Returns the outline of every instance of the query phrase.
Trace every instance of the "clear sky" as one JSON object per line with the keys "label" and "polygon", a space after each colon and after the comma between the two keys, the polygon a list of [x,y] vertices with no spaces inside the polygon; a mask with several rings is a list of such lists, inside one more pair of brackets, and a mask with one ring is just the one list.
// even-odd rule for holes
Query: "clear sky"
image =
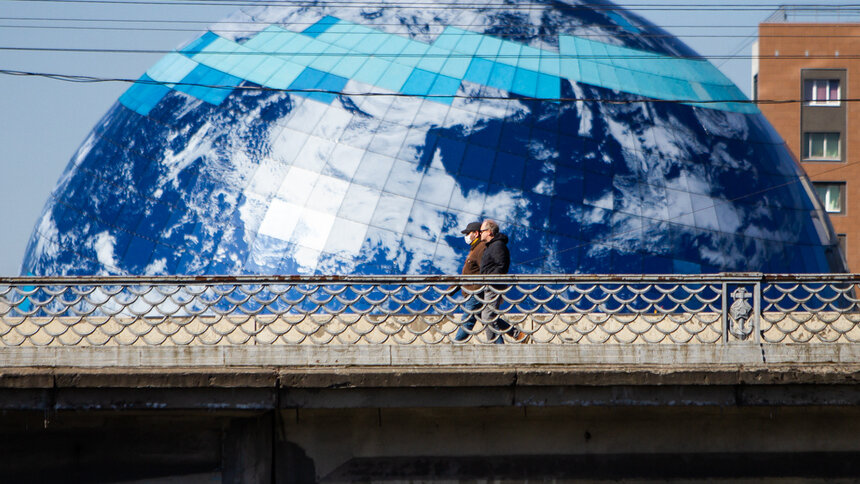
{"label": "clear sky", "polygon": [[[168,0],[162,4],[111,2],[0,0],[0,69],[118,78],[137,78],[163,55],[155,53],[83,53],[54,50],[96,48],[169,50],[199,35],[208,25],[224,17],[238,7],[227,5],[177,5]],[[0,276],[18,275],[26,246],[37,218],[71,156],[93,127],[129,85],[122,83],[73,83],[43,78],[0,75],[0,211],[3,221],[0,231]],[[697,0],[685,3],[678,0],[621,0],[617,2],[676,35],[705,57],[717,56],[711,61],[749,95],[751,45],[757,33],[757,25],[784,2],[758,1],[753,4],[737,1]],[[42,51],[9,50],[9,47],[53,49]],[[807,1],[803,4],[834,5],[821,1]],[[159,22],[134,23],[130,20],[155,20]]]}

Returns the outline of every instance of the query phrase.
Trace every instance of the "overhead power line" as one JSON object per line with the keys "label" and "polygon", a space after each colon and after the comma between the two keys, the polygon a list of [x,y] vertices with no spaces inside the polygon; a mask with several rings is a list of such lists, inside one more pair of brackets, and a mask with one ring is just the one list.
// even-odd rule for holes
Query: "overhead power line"
{"label": "overhead power line", "polygon": [[[212,89],[296,93],[319,93],[350,97],[393,97],[449,99],[453,98],[506,100],[513,99],[531,99],[556,102],[585,102],[613,104],[661,103],[684,104],[727,104],[725,103],[762,105],[769,104],[789,104],[807,102],[802,99],[721,99],[709,100],[687,99],[662,99],[648,98],[624,99],[588,98],[531,98],[524,96],[439,94],[441,95],[425,94],[420,95],[392,92],[380,92],[372,91],[358,92],[318,89],[298,89],[288,88],[282,89],[256,85],[241,84],[237,86],[229,85],[220,85],[180,82],[169,83],[152,80],[100,77],[92,76],[34,72],[0,69],[0,74],[14,76],[46,78],[65,82],[82,83],[107,83],[111,82],[149,85],[199,87]],[[860,98],[846,98],[839,101],[849,103],[860,102]]]}
{"label": "overhead power line", "polygon": [[[779,38],[793,39],[822,38],[830,39],[839,38],[860,38],[859,34],[727,34],[715,33],[665,34],[626,32],[611,33],[612,37],[655,38]],[[30,29],[37,30],[63,30],[141,32],[200,32],[201,28],[159,27],[146,27],[75,25],[30,25],[0,24],[0,28]],[[508,31],[493,31],[492,37],[504,37],[557,38],[560,34],[534,33],[512,29]],[[403,34],[409,34],[408,29],[401,32],[394,32],[390,30],[369,32],[339,31],[335,28],[328,28],[327,33],[348,36],[357,36]],[[220,33],[255,33],[260,31],[256,28],[219,28],[215,30]],[[606,33],[584,31],[586,32],[569,33],[578,37],[594,37],[601,38],[606,37]],[[441,34],[448,25],[440,25],[436,31],[423,32],[427,34]],[[697,28],[710,28],[710,26],[697,26]],[[266,22],[259,25],[271,25]],[[294,25],[292,24],[274,24],[278,25]]]}
{"label": "overhead power line", "polygon": [[[15,2],[32,3],[99,4],[179,6],[205,6],[264,7],[274,6],[287,7],[303,7],[356,8],[360,9],[381,8],[427,8],[501,10],[531,10],[550,7],[547,3],[530,3],[510,4],[499,2],[371,2],[365,1],[359,2],[341,1],[321,2],[314,0],[204,0],[186,1],[176,0],[168,1],[146,0],[6,0]],[[555,3],[551,5],[553,10],[571,11],[629,11],[633,8],[640,10],[663,11],[706,11],[740,10],[747,11],[775,11],[781,4],[767,3],[741,3],[727,4],[699,3],[664,3],[640,4],[627,6],[610,4],[566,5]],[[828,6],[828,10],[834,15],[839,12],[860,10],[860,3]],[[822,7],[818,5],[793,5],[792,9],[799,12],[810,11],[820,11]]]}
{"label": "overhead power line", "polygon": [[[763,55],[710,54],[697,56],[664,55],[649,53],[622,55],[613,54],[561,55],[553,56],[562,59],[608,60],[621,59],[639,59],[649,61],[658,60],[700,60],[704,58],[713,59],[749,59],[772,60],[813,59],[860,59],[860,54],[811,54],[807,55],[797,54]],[[472,58],[474,55],[457,53],[447,54],[374,54],[354,52],[348,53],[281,52],[243,51],[204,51],[208,55],[242,56],[305,57],[372,57],[384,59],[411,58]],[[0,51],[41,52],[122,54],[167,54],[176,51],[172,49],[134,49],[100,48],[44,47],[0,46]],[[547,55],[532,55],[500,54],[492,56],[493,59],[546,59]]]}
{"label": "overhead power line", "polygon": [[[26,25],[0,24],[0,28],[8,28],[42,30],[67,30],[140,32],[157,31],[186,32],[201,32],[200,28],[156,27],[143,27],[103,26],[82,25],[78,26],[62,25]],[[664,34],[625,32],[611,33],[612,37],[656,38],[748,38],[750,34],[721,34],[717,33],[705,34]],[[512,30],[508,32],[493,31],[492,37],[518,37],[527,36],[533,38],[557,38],[559,34],[532,33],[525,31]],[[330,28],[327,32],[333,34],[339,34],[349,36],[388,35],[401,33],[409,35],[410,31],[394,32],[390,30],[369,32],[339,31],[335,28]],[[856,38],[860,35],[761,35],[762,38]],[[256,28],[237,29],[233,28],[219,28],[215,30],[220,33],[255,33],[260,30]],[[580,32],[574,34],[578,37],[606,37],[607,33]],[[423,32],[427,34],[442,34],[446,26],[441,26],[435,31]]]}
{"label": "overhead power line", "polygon": [[[275,22],[252,20],[241,20],[237,19],[228,21],[224,19],[206,20],[145,19],[87,18],[34,17],[10,17],[0,16],[1,21],[42,21],[75,22],[137,23],[193,24],[208,26],[221,23],[232,24],[267,25],[275,24],[284,25],[308,26],[317,22]],[[670,25],[658,25],[659,28],[727,28],[734,29],[757,28],[759,24],[746,25],[740,24],[729,25],[715,24],[686,24]],[[367,25],[368,27],[383,26],[395,26],[402,27],[403,23],[383,23],[375,22]],[[601,25],[602,28],[626,30],[626,27],[618,25]],[[461,24],[451,23],[443,26],[458,27],[476,27],[472,24]],[[494,26],[494,28],[501,28],[507,30],[514,30],[523,27],[507,26]]]}

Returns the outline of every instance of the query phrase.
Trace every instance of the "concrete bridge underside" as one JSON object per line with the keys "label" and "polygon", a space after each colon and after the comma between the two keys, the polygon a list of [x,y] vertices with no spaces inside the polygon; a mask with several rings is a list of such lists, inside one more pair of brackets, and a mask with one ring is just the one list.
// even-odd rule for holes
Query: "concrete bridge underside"
{"label": "concrete bridge underside", "polygon": [[60,481],[76,482],[518,482],[524,480],[654,482],[695,479],[800,482],[841,479],[848,483],[860,478],[860,352],[854,344],[787,345],[731,344],[723,345],[507,345],[499,347],[478,345],[270,347],[203,347],[23,348],[0,349],[0,447],[0,467],[4,482]]}

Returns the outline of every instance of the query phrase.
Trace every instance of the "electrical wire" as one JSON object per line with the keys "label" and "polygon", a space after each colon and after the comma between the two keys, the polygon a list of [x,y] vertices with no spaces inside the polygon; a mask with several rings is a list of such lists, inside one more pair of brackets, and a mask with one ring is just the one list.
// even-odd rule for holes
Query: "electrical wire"
{"label": "electrical wire", "polygon": [[[811,60],[860,59],[860,54],[812,54],[748,55],[712,54],[697,56],[665,55],[644,53],[623,55],[609,54],[603,55],[599,54],[555,55],[550,57],[560,59],[613,60],[627,59],[656,60],[688,60],[701,61],[705,59],[789,60],[804,59]],[[358,57],[363,58],[372,57],[385,59],[412,58],[461,58],[472,59],[473,55],[464,53],[438,54],[427,53],[423,54],[394,54],[349,52],[345,53],[331,52],[266,52],[249,50],[247,51],[207,51],[193,52],[209,55],[240,56],[305,57]],[[34,52],[76,53],[119,54],[168,54],[176,51],[172,49],[131,49],[109,48],[41,47],[0,46],[0,51]],[[537,54],[499,54],[490,57],[494,59],[545,59],[549,56]]]}
{"label": "electrical wire", "polygon": [[[227,90],[280,92],[289,93],[318,93],[349,97],[394,97],[440,99],[450,99],[454,98],[500,100],[518,99],[557,102],[563,103],[578,102],[613,104],[661,103],[674,104],[694,104],[698,105],[731,103],[763,105],[770,104],[793,104],[807,102],[802,99],[715,99],[711,100],[638,98],[634,99],[578,98],[561,97],[557,98],[533,98],[526,96],[516,96],[457,94],[424,94],[420,95],[392,92],[352,92],[336,90],[317,89],[273,88],[254,84],[226,85],[179,82],[166,82],[144,79],[116,78],[23,71],[0,69],[0,75],[28,77],[38,77],[73,83],[103,83],[114,82],[131,84],[156,85],[169,87],[180,86]],[[850,103],[860,102],[860,98],[846,98],[839,101]]]}
{"label": "electrical wire", "polygon": [[[794,35],[784,34],[767,35],[755,34],[722,34],[718,33],[704,34],[655,34],[628,32],[618,32],[610,35],[615,37],[658,38],[731,38],[751,39],[746,44],[757,38],[799,39],[818,38],[832,39],[837,38],[860,38],[860,34],[798,34]],[[30,29],[39,30],[65,30],[143,32],[186,32],[191,33],[200,32],[199,28],[140,27],[77,26],[22,25],[0,24],[0,28]],[[494,30],[491,36],[502,38],[527,36],[531,38],[557,38],[559,34],[533,33],[526,31],[499,32]],[[347,31],[340,32],[335,28],[328,28],[327,33],[348,36],[355,35],[366,36],[381,35],[386,36],[399,33],[388,31],[363,32]],[[260,29],[252,28],[242,29],[228,28],[217,28],[218,33],[257,33]],[[607,37],[606,33],[583,32],[574,34],[578,37],[595,37],[600,38]],[[448,25],[444,25],[438,32],[428,31],[424,34],[441,34]],[[283,24],[259,24],[263,25],[285,25]],[[404,30],[401,34],[408,34]]]}
{"label": "electrical wire", "polygon": [[[136,23],[197,24],[206,26],[221,23],[259,25],[271,25],[271,22],[252,20],[241,20],[237,19],[228,21],[224,19],[211,20],[184,20],[162,19],[129,19],[107,18],[77,18],[71,17],[67,18],[51,17],[10,17],[0,16],[1,21],[46,21],[69,22],[96,22],[119,23]],[[748,25],[737,24],[731,25],[705,24],[667,25],[657,26],[661,28],[717,28],[734,29],[757,28],[760,24]],[[308,26],[317,22],[292,22],[275,22],[279,25]],[[402,23],[374,23],[367,25],[371,27],[380,26],[392,26],[403,27]],[[600,25],[604,29],[627,30],[627,27],[616,25]],[[474,24],[445,24],[445,26],[456,27],[474,27]],[[513,26],[501,26],[493,26],[504,30],[520,28]],[[854,25],[834,25],[837,27],[854,28]]]}
{"label": "electrical wire", "polygon": [[[11,2],[30,3],[101,4],[177,6],[198,6],[269,7],[274,6],[301,7],[357,8],[361,9],[384,8],[426,8],[431,7],[451,9],[516,10],[533,10],[538,8],[551,6],[554,10],[622,11],[629,11],[632,7],[638,10],[661,11],[719,11],[726,10],[739,11],[772,11],[782,6],[778,3],[746,3],[724,4],[690,3],[659,3],[626,5],[622,4],[606,4],[566,5],[558,3],[547,3],[535,2],[511,4],[500,2],[369,2],[334,1],[322,2],[311,0],[269,0],[259,1],[223,0],[167,1],[145,0],[4,0]],[[828,12],[836,12],[860,10],[860,4],[828,5]],[[792,11],[820,11],[823,7],[819,5],[791,5]]]}

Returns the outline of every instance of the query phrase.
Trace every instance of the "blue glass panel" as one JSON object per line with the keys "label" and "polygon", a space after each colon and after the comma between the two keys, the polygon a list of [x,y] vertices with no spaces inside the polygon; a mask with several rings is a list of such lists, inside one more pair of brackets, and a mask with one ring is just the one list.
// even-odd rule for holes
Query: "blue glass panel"
{"label": "blue glass panel", "polygon": [[464,76],[464,80],[483,85],[488,85],[494,64],[493,62],[479,58],[473,58],[470,63],[468,68]]}
{"label": "blue glass panel", "polygon": [[501,63],[495,62],[490,76],[487,81],[487,85],[506,91],[511,91],[516,71],[516,68]]}
{"label": "blue glass panel", "polygon": [[[394,61],[398,59],[400,54],[411,41],[407,39],[396,35],[386,35],[384,41],[373,50],[373,52],[376,56],[380,56],[390,61]],[[358,45],[355,47],[363,51],[367,50],[365,45]]]}
{"label": "blue glass panel", "polygon": [[[246,80],[250,81],[259,85],[271,87],[267,83],[277,71],[283,67],[283,63],[277,62],[268,62],[262,59],[260,60],[262,62],[244,76]],[[285,86],[289,84],[286,82]]]}
{"label": "blue glass panel", "polygon": [[202,51],[219,37],[211,31],[208,31],[196,39],[180,50],[183,54],[192,56]]}
{"label": "blue glass panel", "polygon": [[482,213],[488,187],[486,182],[477,180],[463,176],[456,176],[456,185],[448,204],[451,209],[477,215]]}
{"label": "blue glass panel", "polygon": [[331,73],[348,79],[353,77],[366,62],[366,58],[362,56],[352,55],[345,55],[338,59],[335,65],[331,69]]}
{"label": "blue glass panel", "polygon": [[496,153],[495,151],[475,145],[471,144],[467,146],[463,163],[460,170],[460,174],[474,179],[485,180],[489,180],[493,165]]}
{"label": "blue glass panel", "polygon": [[179,53],[171,53],[164,57],[152,67],[148,69],[146,74],[153,79],[163,83],[175,83],[179,82],[189,73],[197,67],[198,63]]}
{"label": "blue glass panel", "polygon": [[400,90],[405,94],[422,96],[429,93],[437,76],[430,72],[420,69],[415,69]]}
{"label": "blue glass panel", "polygon": [[146,116],[161,100],[170,90],[168,87],[159,84],[144,74],[140,79],[142,82],[133,84],[119,99],[122,104],[140,114]]}
{"label": "blue glass panel", "polygon": [[438,205],[447,205],[455,185],[455,180],[444,172],[433,168],[428,168],[423,177],[417,194],[416,199]]}
{"label": "blue glass panel", "polygon": [[[577,169],[561,165],[556,167],[555,188],[555,194],[562,199],[579,204],[583,202],[583,198],[585,194],[585,184],[583,172]],[[611,189],[611,185],[607,185],[595,186],[593,185],[588,188],[591,195],[597,191],[601,193],[607,189]],[[608,183],[602,179],[598,181]],[[590,180],[593,184],[595,180]]]}
{"label": "blue glass panel", "polygon": [[123,262],[128,265],[135,272],[143,272],[151,259],[155,244],[153,240],[145,239],[134,235],[131,239],[125,254],[123,258]]}
{"label": "blue glass panel", "polygon": [[412,41],[406,45],[397,58],[397,62],[412,67],[417,66],[429,48],[429,46],[420,42]]}
{"label": "blue glass panel", "polygon": [[537,92],[538,74],[534,71],[518,68],[516,68],[512,86],[510,90],[515,93],[530,97],[537,97]]}
{"label": "blue glass panel", "polygon": [[[428,94],[435,96],[453,95],[457,93],[460,85],[460,80],[439,74],[436,78]],[[445,97],[433,97],[432,100],[435,101],[450,104],[453,100],[453,98]]]}
{"label": "blue glass panel", "polygon": [[502,123],[496,122],[491,122],[469,134],[469,143],[495,149],[499,146],[502,127]]}
{"label": "blue glass panel", "polygon": [[553,232],[567,236],[576,238],[580,237],[580,232],[581,224],[579,220],[580,209],[580,205],[558,198],[552,198],[550,210],[550,228]]}
{"label": "blue glass panel", "polygon": [[491,182],[514,188],[521,188],[523,183],[523,177],[525,166],[525,158],[500,151],[496,157],[491,178]]}
{"label": "blue glass panel", "polygon": [[308,66],[321,71],[330,73],[343,57],[350,55],[348,50],[335,46],[328,46],[321,54],[313,59],[308,65]]}
{"label": "blue glass panel", "polygon": [[462,165],[466,149],[466,143],[459,140],[452,139],[440,136],[437,139],[437,145],[442,164],[446,172],[450,174],[454,174],[459,172]]}
{"label": "blue glass panel", "polygon": [[433,42],[433,46],[441,49],[450,51],[454,50],[464,32],[463,30],[451,27],[446,27],[437,37]]}
{"label": "blue glass panel", "polygon": [[199,65],[183,79],[182,84],[177,85],[175,89],[186,93],[210,104],[215,105],[219,105],[232,92],[232,88],[238,85],[243,81],[240,78],[215,70],[203,65]]}
{"label": "blue glass panel", "polygon": [[268,80],[267,79],[265,86],[277,89],[287,89],[299,76],[305,69],[305,68],[297,64],[289,62],[282,62],[275,65],[276,70]]}
{"label": "blue glass panel", "polygon": [[338,213],[338,217],[365,224],[369,224],[372,218],[381,194],[377,189],[371,188],[358,184],[351,184],[344,198],[350,202],[342,204]]}
{"label": "blue glass panel", "polygon": [[560,84],[561,80],[557,77],[543,74],[538,74],[537,85],[535,96],[542,99],[558,99],[561,97],[560,90],[561,89]]}
{"label": "blue glass panel", "polygon": [[394,158],[379,154],[367,152],[363,158],[352,181],[371,187],[382,189],[394,164]]}
{"label": "blue glass panel", "polygon": [[403,233],[414,201],[413,199],[392,194],[387,193],[383,193],[380,198],[376,207],[371,221],[371,225],[398,233]]}
{"label": "blue glass panel", "polygon": [[417,67],[428,72],[439,73],[441,72],[444,65],[450,52],[433,46],[430,46],[419,61]]}
{"label": "blue glass panel", "polygon": [[671,272],[679,274],[697,274],[702,272],[701,264],[678,259],[673,259],[673,266]]}
{"label": "blue glass panel", "polygon": [[459,29],[455,29],[449,27],[445,30],[457,31],[459,35],[458,41],[456,47],[452,50],[471,55],[476,54],[482,39],[481,35],[477,33]]}
{"label": "blue glass panel", "polygon": [[512,121],[508,121],[503,124],[500,137],[501,141],[499,149],[519,155],[526,156],[529,154],[530,130],[530,126],[523,123]]}
{"label": "blue glass panel", "polygon": [[413,205],[405,231],[406,235],[434,242],[439,238],[443,231],[444,222],[447,209],[441,207],[436,205],[416,201]]}
{"label": "blue glass panel", "polygon": [[373,57],[369,57],[364,63],[354,76],[353,79],[361,82],[377,86],[383,74],[387,71],[391,64],[391,62],[381,59]]}
{"label": "blue glass panel", "polygon": [[631,253],[620,250],[614,250],[612,253],[612,272],[618,274],[638,274],[643,272],[643,267],[644,263],[642,254]]}
{"label": "blue glass panel", "polygon": [[135,233],[142,235],[143,237],[155,240],[159,237],[163,229],[167,227],[167,224],[175,208],[162,203],[155,203],[149,201],[145,216],[140,219],[140,222],[135,229]]}
{"label": "blue glass panel", "polygon": [[378,86],[392,91],[402,91],[404,85],[412,73],[413,69],[398,63],[391,63],[380,79],[376,82]]}
{"label": "blue glass panel", "polygon": [[415,198],[418,191],[421,180],[417,175],[417,166],[413,164],[399,160],[395,160],[387,180],[384,187],[384,191],[410,198]]}
{"label": "blue glass panel", "polygon": [[325,16],[315,23],[306,28],[302,33],[311,37],[316,37],[325,32],[334,25],[338,23],[339,19],[329,16]]}
{"label": "blue glass panel", "polygon": [[603,175],[587,172],[583,172],[583,202],[584,204],[602,208],[606,210],[612,210],[615,208],[614,197],[614,192],[611,177]]}
{"label": "blue glass panel", "polygon": [[346,79],[332,74],[328,74],[311,68],[307,68],[293,82],[289,88],[301,90],[308,89],[317,89],[331,92],[300,92],[299,94],[310,99],[313,99],[330,105],[338,95],[334,93],[341,92],[347,81]]}

